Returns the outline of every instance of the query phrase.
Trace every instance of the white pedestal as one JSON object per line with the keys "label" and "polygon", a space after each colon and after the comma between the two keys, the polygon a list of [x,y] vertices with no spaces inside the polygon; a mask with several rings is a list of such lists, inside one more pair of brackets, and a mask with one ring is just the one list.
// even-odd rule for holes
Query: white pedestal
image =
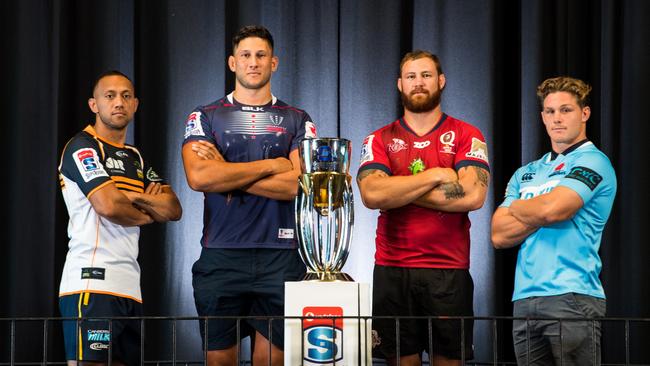
{"label": "white pedestal", "polygon": [[311,319],[285,319],[284,364],[294,366],[316,366],[331,365],[342,366],[371,365],[371,320],[353,318],[337,319],[317,318],[321,316],[333,316],[354,317],[371,315],[370,288],[369,284],[352,282],[329,282],[303,281],[303,282],[285,282],[285,316],[309,317],[315,316]]}

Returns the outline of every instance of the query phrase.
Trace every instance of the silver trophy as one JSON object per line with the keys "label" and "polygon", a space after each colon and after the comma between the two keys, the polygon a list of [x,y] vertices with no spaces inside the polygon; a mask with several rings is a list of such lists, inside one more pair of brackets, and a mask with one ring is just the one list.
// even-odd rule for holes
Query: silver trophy
{"label": "silver trophy", "polygon": [[354,220],[352,183],[349,173],[351,146],[350,140],[337,138],[302,139],[299,149],[302,173],[299,182],[300,188],[295,201],[296,224],[300,254],[308,269],[305,280],[336,281],[352,281],[351,277],[341,271],[348,256]]}

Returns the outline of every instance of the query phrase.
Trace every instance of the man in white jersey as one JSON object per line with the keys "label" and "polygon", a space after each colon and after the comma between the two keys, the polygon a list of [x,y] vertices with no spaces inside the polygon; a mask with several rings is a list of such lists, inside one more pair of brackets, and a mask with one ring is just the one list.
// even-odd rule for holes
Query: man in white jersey
{"label": "man in white jersey", "polygon": [[615,172],[608,158],[586,138],[586,124],[591,112],[587,98],[592,87],[580,80],[568,77],[546,79],[536,90],[542,106],[541,116],[551,141],[552,150],[541,158],[518,169],[508,183],[504,201],[494,214],[492,221],[492,242],[497,249],[519,246],[513,298],[515,317],[533,319],[513,321],[513,336],[518,365],[600,365],[600,328],[599,321],[546,321],[533,318],[597,318],[605,315],[605,295],[599,277],[602,263],[598,253],[603,230],[611,211],[617,188]]}
{"label": "man in white jersey", "polygon": [[[60,184],[70,219],[68,227],[69,246],[60,286],[60,310],[63,317],[105,318],[114,317],[142,316],[142,305],[140,286],[140,269],[137,261],[140,226],[154,222],[174,221],[180,219],[182,210],[175,193],[144,161],[136,147],[125,144],[127,127],[137,109],[138,103],[131,80],[119,71],[109,71],[100,75],[94,85],[93,96],[88,102],[90,109],[96,114],[94,124],[89,125],[66,144],[59,167]],[[138,364],[140,359],[140,330],[138,321],[109,321],[92,319],[81,321],[63,321],[67,364],[73,366],[78,362],[107,363],[111,344],[112,361],[118,364]]]}

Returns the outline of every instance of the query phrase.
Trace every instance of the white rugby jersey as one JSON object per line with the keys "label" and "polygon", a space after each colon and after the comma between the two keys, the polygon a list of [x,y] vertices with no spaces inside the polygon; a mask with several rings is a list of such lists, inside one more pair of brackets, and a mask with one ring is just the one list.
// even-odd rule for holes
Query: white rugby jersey
{"label": "white rugby jersey", "polygon": [[139,248],[138,243],[140,230],[138,226],[128,227],[115,224],[97,214],[88,199],[94,192],[108,184],[114,183],[119,190],[142,192],[150,182],[162,182],[162,180],[151,168],[146,166],[139,152],[135,147],[128,145],[119,146],[100,138],[90,124],[67,143],[62,154],[59,170],[59,178],[63,196],[70,217],[68,227],[69,247],[60,284],[59,297],[82,292],[101,293],[130,298],[141,303],[140,278],[140,269],[137,260]]}

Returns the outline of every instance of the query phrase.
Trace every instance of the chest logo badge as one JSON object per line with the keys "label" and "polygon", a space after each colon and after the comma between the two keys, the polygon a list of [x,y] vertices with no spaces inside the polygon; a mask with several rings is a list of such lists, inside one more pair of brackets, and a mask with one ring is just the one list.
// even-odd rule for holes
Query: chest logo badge
{"label": "chest logo badge", "polygon": [[407,148],[407,147],[406,143],[402,140],[397,138],[393,138],[393,143],[388,144],[388,148],[391,153],[396,153]]}

